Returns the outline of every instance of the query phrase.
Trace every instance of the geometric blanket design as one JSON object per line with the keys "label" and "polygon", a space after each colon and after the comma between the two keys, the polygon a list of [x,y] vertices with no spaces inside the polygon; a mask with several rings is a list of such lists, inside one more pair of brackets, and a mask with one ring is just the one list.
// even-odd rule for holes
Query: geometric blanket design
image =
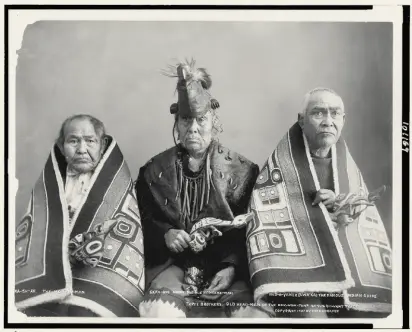
{"label": "geometric blanket design", "polygon": [[[129,169],[117,144],[110,136],[110,144],[92,175],[89,191],[77,210],[70,225],[67,205],[64,193],[63,173],[67,165],[58,147],[54,146],[46,163],[45,167],[32,192],[27,213],[16,227],[16,279],[15,300],[17,308],[22,309],[46,302],[59,302],[86,308],[103,317],[139,317],[138,306],[143,296],[145,281],[143,236],[137,202]],[[68,249],[69,240],[79,234],[93,230],[98,225],[109,220],[115,220],[116,224],[105,237],[102,257],[96,267],[80,264],[70,265]],[[100,244],[91,242],[86,249],[93,251]]]}
{"label": "geometric blanket design", "polygon": [[[383,223],[375,206],[369,206],[358,214],[356,219],[347,226],[340,226],[337,231],[332,222],[330,213],[322,203],[312,207],[313,199],[320,188],[319,183],[306,140],[297,122],[282,139],[263,167],[253,190],[250,207],[253,217],[247,228],[247,248],[250,274],[256,302],[266,302],[271,294],[289,292],[338,292],[343,295],[346,305],[361,311],[370,311],[391,312],[392,282],[391,248]],[[336,195],[348,193],[367,195],[368,191],[358,168],[352,158],[342,138],[332,149],[332,165],[335,191]]]}

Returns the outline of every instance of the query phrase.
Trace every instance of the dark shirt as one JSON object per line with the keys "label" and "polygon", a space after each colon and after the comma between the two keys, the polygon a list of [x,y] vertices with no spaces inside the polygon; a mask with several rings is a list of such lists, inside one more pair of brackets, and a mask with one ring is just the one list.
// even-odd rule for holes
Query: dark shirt
{"label": "dark shirt", "polygon": [[[210,176],[206,184],[208,194],[206,203],[199,205],[199,211],[195,210],[196,217],[192,220],[192,203],[187,214],[183,211],[181,184],[179,170],[176,165],[181,159],[181,150],[180,146],[169,149],[154,157],[144,166],[140,170],[136,185],[136,190],[143,228],[146,266],[153,268],[159,267],[166,268],[166,265],[172,263],[167,259],[171,258],[176,262],[189,263],[194,256],[201,261],[207,261],[209,266],[225,264],[232,264],[245,271],[246,277],[247,267],[245,229],[234,229],[226,232],[220,237],[215,238],[202,252],[195,254],[187,249],[186,253],[174,254],[166,246],[164,236],[170,228],[189,230],[192,223],[206,217],[210,217],[225,220],[232,220],[237,215],[246,213],[252,190],[259,172],[258,166],[240,155],[222,146],[216,142],[212,142],[210,149]],[[197,174],[190,174],[185,168],[185,175],[191,175],[195,178]],[[185,192],[194,194],[189,190]]]}
{"label": "dark shirt", "polygon": [[207,199],[206,185],[206,169],[204,163],[197,172],[194,172],[189,169],[189,157],[185,152],[176,164],[177,172],[181,178],[177,180],[182,186],[184,188],[180,188],[180,203],[182,207],[182,213],[181,220],[185,227],[186,232],[190,232],[191,228],[198,219],[199,214],[201,213]]}
{"label": "dark shirt", "polygon": [[332,158],[320,158],[312,155],[312,159],[318,178],[321,190],[322,189],[328,189],[334,191],[333,173],[332,168]]}
{"label": "dark shirt", "polygon": [[[333,173],[332,162],[332,158],[320,158],[312,155],[312,160],[314,165],[321,189],[328,189],[334,191]],[[321,301],[323,305],[342,304],[343,302],[342,298],[337,297],[329,296],[331,297],[321,297]]]}

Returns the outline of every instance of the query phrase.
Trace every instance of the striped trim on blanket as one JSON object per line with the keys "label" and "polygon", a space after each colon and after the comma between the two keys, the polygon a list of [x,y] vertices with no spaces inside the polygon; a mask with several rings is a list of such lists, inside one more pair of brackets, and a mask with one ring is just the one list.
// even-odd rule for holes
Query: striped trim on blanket
{"label": "striped trim on blanket", "polygon": [[[56,302],[82,306],[102,316],[118,316],[135,317],[139,315],[138,307],[144,292],[144,263],[143,236],[134,188],[128,167],[118,146],[114,139],[110,137],[111,142],[92,176],[89,190],[78,208],[70,226],[68,211],[64,190],[64,181],[61,170],[66,168],[64,158],[58,148],[54,146],[43,171],[33,190],[28,211],[17,227],[16,236],[16,283],[15,300],[17,308],[22,309],[49,302]],[[78,234],[91,230],[104,221],[113,219],[117,221],[116,225],[109,233],[105,240],[103,255],[98,265],[94,268],[81,264],[70,266],[68,247],[69,240]]]}
{"label": "striped trim on blanket", "polygon": [[[357,310],[374,311],[391,311],[391,251],[383,224],[375,206],[369,207],[349,226],[335,230],[329,213],[323,203],[312,207],[312,202],[320,186],[305,137],[302,133],[300,126],[296,123],[283,138],[262,169],[252,194],[251,207],[254,217],[247,228],[247,245],[250,275],[256,302],[265,302],[269,294],[289,292],[343,292],[346,304]],[[367,190],[359,171],[342,139],[332,148],[332,163],[335,193],[346,192],[360,193]],[[354,294],[363,294],[355,298]]]}

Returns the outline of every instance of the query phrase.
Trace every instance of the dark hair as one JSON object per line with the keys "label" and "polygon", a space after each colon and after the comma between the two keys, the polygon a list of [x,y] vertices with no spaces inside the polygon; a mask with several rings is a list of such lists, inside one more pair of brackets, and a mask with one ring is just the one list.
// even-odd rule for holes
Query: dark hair
{"label": "dark hair", "polygon": [[62,123],[56,143],[59,147],[63,147],[65,138],[65,130],[68,125],[74,120],[88,120],[93,126],[96,133],[102,142],[106,136],[106,131],[104,125],[101,121],[94,117],[90,115],[84,114],[78,114],[72,116],[68,118]]}

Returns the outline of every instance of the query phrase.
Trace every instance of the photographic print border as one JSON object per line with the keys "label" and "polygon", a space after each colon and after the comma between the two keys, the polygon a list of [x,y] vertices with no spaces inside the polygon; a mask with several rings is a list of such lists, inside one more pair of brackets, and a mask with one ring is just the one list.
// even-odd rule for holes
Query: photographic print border
{"label": "photographic print border", "polygon": [[[9,109],[9,64],[8,49],[10,32],[8,28],[9,22],[9,12],[13,10],[135,10],[168,10],[172,11],[181,10],[259,10],[277,11],[282,10],[330,10],[334,11],[357,10],[372,10],[374,6],[327,6],[323,5],[271,6],[266,5],[260,6],[218,5],[214,6],[210,5],[202,6],[177,5],[167,6],[157,5],[153,6],[147,5],[118,5],[114,6],[104,5],[4,5],[4,31],[5,65],[4,93],[5,103],[4,122],[5,126],[4,131],[4,158],[4,198],[9,196],[9,164],[10,152],[8,148],[9,130],[9,113],[14,110]],[[64,323],[9,323],[8,306],[12,301],[8,297],[8,287],[12,287],[9,282],[7,276],[11,263],[8,258],[10,248],[8,235],[9,229],[14,223],[8,223],[8,203],[4,205],[4,241],[6,249],[4,253],[4,327],[13,329],[22,328],[80,328],[177,328],[181,329],[196,328],[235,328],[239,329],[284,328],[306,328],[339,329],[353,328],[360,329],[373,327],[372,323],[308,323],[301,319],[298,323],[231,323],[229,318],[226,323],[204,323],[200,324],[191,322],[183,323],[164,322],[160,323]],[[410,229],[409,222],[409,193],[409,151],[403,150],[402,155],[402,174],[403,178],[402,189],[402,220],[402,263],[403,269],[402,286],[403,328],[409,328],[409,233]],[[402,146],[406,146],[403,142],[410,140],[403,140],[409,133],[409,107],[410,103],[409,90],[410,68],[410,6],[403,6],[402,43],[402,122],[401,126],[407,125],[406,131],[402,126],[402,133],[408,134],[402,136]]]}

